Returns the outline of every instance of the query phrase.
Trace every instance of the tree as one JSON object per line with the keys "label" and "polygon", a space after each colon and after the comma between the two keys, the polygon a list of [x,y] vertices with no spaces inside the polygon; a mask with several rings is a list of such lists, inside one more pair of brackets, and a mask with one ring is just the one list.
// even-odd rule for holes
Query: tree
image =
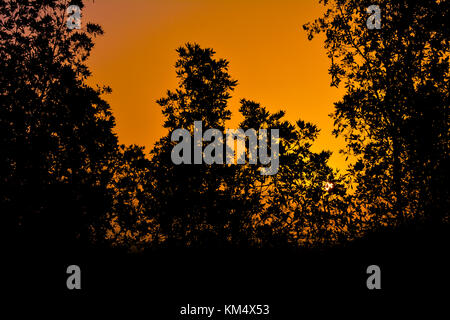
{"label": "tree", "polygon": [[170,136],[173,131],[182,127],[194,134],[194,121],[202,121],[204,131],[210,128],[225,131],[225,121],[229,119],[231,114],[227,105],[231,92],[238,83],[227,74],[228,62],[223,59],[214,59],[215,52],[211,49],[202,49],[197,44],[188,44],[184,47],[177,48],[179,58],[175,65],[177,76],[179,80],[179,88],[175,92],[167,91],[167,97],[157,100],[166,118],[164,126],[169,129],[169,134],[161,139],[151,152],[152,166],[150,170],[152,179],[146,186],[152,190],[152,202],[149,206],[154,208],[154,214],[157,219],[166,238],[166,244],[211,245],[224,246],[228,241],[227,230],[233,202],[224,185],[225,178],[234,168],[223,165],[175,165],[171,159],[171,151],[175,144],[171,140]]}
{"label": "tree", "polygon": [[165,240],[161,232],[159,225],[153,216],[154,208],[151,206],[155,203],[153,183],[155,179],[149,174],[152,167],[151,162],[146,156],[144,152],[144,148],[136,145],[129,146],[121,145],[118,152],[117,159],[113,164],[112,172],[114,173],[108,188],[112,195],[112,203],[105,219],[108,225],[106,232],[106,237],[112,246],[121,248],[125,248],[133,251],[142,249],[143,247],[158,246]]}
{"label": "tree", "polygon": [[331,60],[329,72],[332,77],[331,86],[339,86],[343,80],[347,94],[334,106],[335,134],[344,136],[347,142],[346,153],[355,156],[356,160],[349,168],[349,175],[358,186],[355,195],[356,205],[374,225],[397,224],[410,218],[423,219],[439,223],[448,218],[448,199],[449,123],[449,30],[447,22],[449,18],[449,2],[433,0],[417,1],[398,0],[377,2],[381,9],[381,29],[368,29],[366,23],[369,15],[366,10],[373,2],[363,0],[345,1],[341,0],[321,1],[327,9],[324,16],[304,26],[310,39],[321,32],[325,33],[325,48]]}
{"label": "tree", "polygon": [[[106,87],[91,88],[83,81],[91,74],[85,63],[93,46],[93,38],[103,32],[98,25],[88,23],[82,30],[69,30],[66,26],[66,11],[69,1],[23,1],[9,0],[0,2],[0,95],[1,99],[0,120],[0,189],[0,208],[2,223],[15,239],[35,243],[46,238],[54,243],[73,242],[76,238],[85,241],[94,234],[102,239],[102,221],[111,204],[111,195],[107,187],[112,175],[109,169],[117,157],[117,138],[111,131],[115,123],[109,105],[100,97],[111,90]],[[83,7],[82,1],[73,1],[71,3]]]}
{"label": "tree", "polygon": [[[252,146],[247,136],[245,143],[246,155],[244,164],[234,165],[223,163],[208,164],[200,163],[195,164],[194,143],[190,146],[188,159],[191,164],[173,164],[171,154],[176,143],[170,138],[176,129],[185,128],[194,136],[195,129],[194,121],[203,121],[203,133],[208,129],[217,129],[221,134],[225,134],[225,125],[231,114],[228,108],[228,101],[237,82],[229,77],[227,60],[213,58],[215,53],[212,49],[204,49],[196,44],[188,44],[177,49],[179,58],[175,66],[180,88],[168,92],[166,97],[157,101],[166,119],[164,126],[170,130],[152,149],[148,174],[142,188],[148,192],[143,215],[157,225],[157,236],[166,246],[211,246],[216,247],[233,246],[244,247],[248,246],[299,245],[336,242],[348,236],[349,230],[343,195],[345,191],[337,175],[327,164],[330,152],[313,153],[310,148],[318,133],[317,127],[299,120],[295,126],[282,119],[285,115],[282,111],[272,114],[255,102],[242,99],[240,110],[245,120],[238,127],[243,130],[265,128],[276,128],[280,130],[280,165],[279,172],[274,176],[260,174],[261,162],[250,164],[249,157],[253,147],[259,155],[259,145]],[[333,182],[334,188],[331,192],[324,189],[325,182]],[[203,151],[204,143],[199,143]],[[223,154],[227,147],[223,146]]]}
{"label": "tree", "polygon": [[328,150],[317,153],[311,151],[311,147],[319,132],[319,128],[311,123],[298,120],[294,125],[283,119],[285,112],[281,111],[272,114],[259,104],[255,102],[242,99],[240,111],[244,117],[244,121],[239,125],[243,128],[280,128],[280,145],[279,156],[280,166],[277,174],[272,176],[262,176],[257,173],[257,168],[247,165],[242,167],[239,171],[240,175],[247,178],[248,195],[256,194],[259,204],[256,212],[252,214],[257,243],[264,246],[284,246],[288,245],[296,247],[321,246],[348,240],[353,237],[348,214],[345,194],[346,190],[337,172],[332,169],[327,163],[331,154]]}

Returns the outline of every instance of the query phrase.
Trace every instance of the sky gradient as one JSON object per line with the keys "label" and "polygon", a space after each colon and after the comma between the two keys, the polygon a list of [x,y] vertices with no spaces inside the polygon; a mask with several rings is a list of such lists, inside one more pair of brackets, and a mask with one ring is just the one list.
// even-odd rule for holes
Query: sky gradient
{"label": "sky gradient", "polygon": [[328,73],[330,62],[323,48],[323,36],[309,42],[302,25],[320,16],[324,8],[315,0],[117,0],[88,0],[83,11],[82,23],[90,22],[99,23],[106,33],[97,39],[89,63],[93,75],[89,82],[111,86],[113,93],[105,97],[112,107],[117,123],[116,130],[120,143],[144,145],[148,151],[157,140],[168,132],[162,127],[163,118],[156,100],[165,96],[167,89],[176,89],[177,83],[174,66],[177,56],[175,49],[187,42],[197,42],[200,46],[214,48],[217,58],[226,58],[230,63],[230,75],[239,82],[229,105],[234,116],[227,127],[236,128],[241,118],[238,114],[239,100],[245,98],[258,102],[273,112],[281,109],[287,112],[286,119],[293,121],[300,119],[312,122],[322,130],[313,148],[314,152],[324,149],[334,152],[330,162],[333,167],[345,169],[344,157],[337,152],[344,146],[343,140],[332,137],[333,121],[328,115],[334,110],[333,102],[338,101],[344,90],[330,87],[330,77]]}

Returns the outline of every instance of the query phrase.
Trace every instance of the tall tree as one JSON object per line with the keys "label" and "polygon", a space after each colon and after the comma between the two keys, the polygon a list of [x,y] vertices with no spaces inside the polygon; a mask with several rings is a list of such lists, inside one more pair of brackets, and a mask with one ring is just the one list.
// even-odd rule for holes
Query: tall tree
{"label": "tall tree", "polygon": [[[152,150],[149,172],[142,189],[147,191],[144,214],[157,227],[151,237],[160,239],[165,245],[216,246],[244,246],[299,245],[335,242],[348,235],[348,217],[342,199],[345,192],[336,174],[327,164],[330,152],[313,153],[310,148],[318,133],[317,127],[299,120],[294,126],[284,119],[284,111],[272,114],[255,102],[242,99],[240,110],[244,119],[239,126],[241,130],[270,128],[280,130],[279,144],[281,149],[275,156],[280,163],[275,175],[261,175],[260,171],[264,166],[261,160],[250,164],[250,153],[261,154],[261,144],[252,145],[247,137],[245,141],[246,156],[243,164],[233,165],[223,162],[207,165],[201,160],[195,165],[195,149],[200,148],[203,157],[205,143],[194,141],[193,137],[198,129],[193,125],[197,121],[202,121],[203,133],[210,129],[216,129],[220,136],[213,138],[213,143],[219,141],[222,155],[226,154],[225,125],[231,114],[228,108],[230,93],[238,83],[228,75],[228,62],[222,59],[216,60],[212,49],[204,49],[196,44],[189,44],[176,50],[180,56],[175,66],[180,87],[175,91],[168,91],[167,96],[158,101],[166,118],[165,127],[169,129],[168,135],[162,138]],[[189,131],[191,137],[182,157],[189,163],[173,164],[172,153],[177,142],[172,142],[171,135],[181,127]],[[326,183],[332,184],[333,190],[324,189]],[[270,145],[266,152],[272,154]],[[118,220],[119,225],[127,219]]]}
{"label": "tall tree", "polygon": [[325,33],[325,48],[331,60],[330,74],[332,78],[331,86],[339,86],[343,80],[347,92],[342,99],[334,105],[335,134],[344,136],[347,142],[346,152],[355,156],[356,160],[350,167],[349,173],[358,186],[355,196],[362,210],[372,222],[383,225],[400,222],[412,217],[421,218],[438,223],[448,218],[449,190],[448,186],[449,140],[449,1],[426,0],[422,1],[397,0],[376,2],[381,11],[381,29],[368,29],[367,21],[372,13],[366,10],[374,1],[358,0],[323,0],[326,10],[324,16],[304,26],[310,39],[321,32]]}
{"label": "tall tree", "polygon": [[350,221],[345,194],[345,188],[338,174],[327,164],[331,154],[328,150],[316,153],[311,150],[312,145],[319,133],[319,129],[311,123],[300,120],[293,124],[283,118],[286,112],[280,111],[272,114],[258,103],[242,99],[240,111],[244,117],[244,121],[240,125],[243,129],[254,128],[276,128],[280,129],[279,148],[279,167],[276,175],[268,176],[262,176],[258,174],[258,168],[250,165],[242,166],[239,171],[239,176],[247,178],[246,194],[255,196],[259,204],[254,208],[258,211],[252,213],[255,242],[265,246],[308,246],[327,245],[349,239],[355,236],[353,232],[354,221]]}
{"label": "tall tree", "polygon": [[171,141],[171,135],[174,130],[184,128],[194,135],[194,121],[202,121],[203,132],[211,128],[224,132],[226,120],[230,119],[231,113],[228,109],[228,101],[231,97],[230,93],[238,83],[228,75],[228,62],[223,59],[214,59],[214,50],[201,48],[196,44],[188,44],[177,49],[179,58],[175,65],[177,76],[179,80],[179,88],[175,91],[167,91],[167,97],[158,100],[158,104],[162,107],[162,112],[165,117],[164,127],[169,130],[169,134],[161,139],[151,152],[152,164],[151,174],[153,183],[147,186],[152,189],[154,201],[150,206],[156,210],[155,214],[167,239],[166,243],[171,244],[178,243],[192,245],[222,245],[228,242],[226,233],[230,212],[229,206],[232,202],[223,187],[224,179],[233,168],[222,165],[194,165],[194,144],[203,149],[204,145],[200,142],[192,142],[192,151],[189,157],[192,165],[186,164],[176,165],[172,162],[171,155],[172,149],[176,143]]}
{"label": "tall tree", "polygon": [[107,188],[112,173],[107,169],[117,156],[117,139],[111,130],[115,123],[108,104],[101,97],[102,93],[109,92],[109,88],[92,88],[83,81],[91,74],[85,62],[93,46],[93,38],[103,32],[98,25],[86,23],[81,30],[69,30],[66,24],[66,10],[70,3],[83,8],[82,1],[65,1],[59,0],[25,1],[7,0],[0,2],[0,93],[1,100],[0,117],[0,204],[1,220],[7,224],[6,229],[25,241],[47,238],[54,243],[82,239],[87,240],[90,234],[102,231],[99,226],[110,206],[111,198]]}

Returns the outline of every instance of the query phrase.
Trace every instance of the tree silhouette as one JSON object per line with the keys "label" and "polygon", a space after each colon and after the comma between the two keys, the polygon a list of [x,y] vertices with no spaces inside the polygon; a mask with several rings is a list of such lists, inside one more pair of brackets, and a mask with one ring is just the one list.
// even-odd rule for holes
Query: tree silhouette
{"label": "tree silhouette", "polygon": [[[325,47],[332,61],[330,69],[332,85],[337,86],[344,80],[347,91],[342,100],[335,104],[335,134],[345,136],[347,143],[346,152],[356,158],[344,177],[328,165],[330,151],[312,152],[311,147],[320,131],[315,125],[299,120],[292,124],[284,118],[284,111],[272,113],[255,101],[241,99],[239,110],[243,117],[239,129],[279,129],[278,171],[273,175],[263,175],[260,170],[267,166],[260,159],[252,163],[250,154],[260,154],[264,149],[245,138],[245,163],[237,165],[222,162],[205,164],[194,154],[197,147],[203,149],[207,143],[192,143],[189,156],[192,164],[175,164],[172,159],[173,148],[172,133],[182,128],[195,135],[195,121],[202,121],[203,132],[215,128],[219,134],[212,140],[223,144],[222,154],[228,151],[224,138],[230,117],[229,101],[237,82],[229,75],[228,60],[216,59],[214,50],[189,43],[177,49],[178,59],[175,65],[179,86],[159,100],[168,133],[158,141],[147,156],[143,147],[119,145],[112,130],[115,123],[109,104],[101,97],[112,90],[107,87],[90,87],[85,82],[90,73],[86,64],[96,36],[103,33],[100,26],[87,23],[82,30],[69,30],[65,23],[68,1],[8,1],[0,2],[0,210],[7,237],[18,243],[86,244],[95,242],[134,250],[164,246],[233,247],[327,246],[354,239],[375,226],[394,224],[413,218],[425,220],[435,225],[448,220],[448,207],[449,113],[449,55],[447,19],[449,10],[447,1],[382,1],[382,29],[369,30],[366,25],[368,1],[322,1],[328,8],[323,18],[305,26],[310,38],[321,31],[326,33]],[[69,3],[83,7],[82,0]],[[356,184],[355,193],[347,191]]]}
{"label": "tree silhouette", "polygon": [[[289,245],[294,246],[327,245],[351,237],[348,226],[347,206],[345,202],[345,187],[337,173],[330,168],[327,163],[331,154],[328,150],[318,153],[312,152],[310,149],[319,132],[315,125],[299,120],[294,124],[282,119],[285,113],[282,111],[271,114],[257,103],[242,99],[240,111],[244,117],[244,121],[239,125],[243,128],[254,128],[272,127],[280,129],[280,166],[278,174],[268,177],[258,175],[255,169],[248,165],[240,168],[240,174],[247,178],[250,194],[257,192],[260,205],[257,214],[253,216],[258,240],[264,246],[280,246]],[[325,190],[326,183],[332,183],[332,189]]]}
{"label": "tree silhouette", "polygon": [[[118,214],[116,222],[117,230],[128,230],[128,237],[124,231],[120,237],[125,242],[137,243],[136,237],[154,240],[166,246],[209,246],[218,247],[235,246],[239,247],[326,244],[339,241],[350,236],[345,198],[345,188],[337,175],[327,164],[330,152],[313,153],[310,148],[319,131],[316,126],[299,120],[294,126],[283,119],[284,115],[282,111],[272,114],[255,102],[242,99],[240,110],[244,118],[239,127],[245,131],[252,128],[276,128],[280,130],[280,169],[275,176],[260,175],[261,163],[249,164],[250,148],[259,150],[260,146],[251,146],[246,138],[246,163],[240,165],[220,164],[173,164],[170,153],[175,145],[171,140],[172,131],[185,127],[193,136],[195,129],[193,125],[195,121],[203,121],[203,131],[213,128],[225,133],[226,120],[230,119],[231,114],[228,108],[230,93],[238,83],[228,75],[228,61],[214,58],[215,51],[203,48],[196,44],[188,44],[178,49],[179,59],[175,65],[180,87],[174,91],[168,91],[166,97],[158,101],[166,120],[164,126],[170,130],[155,146],[150,154],[151,160],[145,167],[148,172],[142,180],[141,195],[137,202],[142,211],[138,214],[132,213],[142,221],[133,220],[131,224],[126,212],[122,219]],[[324,190],[325,182],[333,183],[333,190]],[[194,163],[194,145],[191,145],[190,162]],[[143,240],[140,245],[144,247],[150,245]],[[141,225],[140,231],[135,227]]]}
{"label": "tree silhouette", "polygon": [[193,135],[194,129],[194,121],[202,121],[204,130],[213,128],[224,131],[225,127],[225,121],[230,118],[231,113],[228,109],[227,103],[237,82],[231,79],[228,73],[228,62],[222,59],[217,60],[213,58],[214,51],[210,49],[203,49],[193,43],[177,49],[179,58],[176,64],[176,71],[179,82],[179,88],[175,92],[167,91],[167,97],[157,100],[166,118],[164,126],[169,129],[169,134],[157,143],[151,153],[152,165],[150,170],[152,178],[147,184],[146,189],[151,188],[153,197],[149,207],[154,208],[152,216],[156,217],[169,245],[178,243],[194,245],[201,244],[220,245],[226,242],[226,230],[230,212],[229,206],[232,202],[223,187],[224,179],[232,168],[221,165],[173,165],[171,158],[171,152],[175,143],[171,142],[170,136],[171,132],[179,128],[187,128]]}
{"label": "tree silhouette", "polygon": [[349,176],[358,186],[354,197],[355,205],[372,222],[367,226],[396,224],[411,218],[426,220],[436,224],[448,219],[449,199],[448,184],[449,138],[449,30],[447,22],[449,18],[449,1],[408,1],[404,0],[378,1],[381,9],[381,29],[369,30],[365,24],[369,16],[365,10],[373,3],[369,1],[320,0],[328,8],[324,16],[304,26],[310,38],[319,33],[325,33],[325,47],[331,60],[330,74],[332,78],[331,85],[337,86],[344,80],[346,94],[335,106],[335,135],[343,135],[347,142],[346,153],[355,156],[356,160],[350,167]]}
{"label": "tree silhouette", "polygon": [[[0,2],[1,29],[0,34],[0,86],[1,90],[0,129],[1,152],[0,157],[0,208],[2,225],[19,240],[35,243],[46,238],[54,243],[56,238],[61,244],[75,240],[87,241],[90,236],[103,232],[101,225],[105,215],[111,205],[111,195],[107,188],[112,174],[108,169],[115,160],[117,152],[117,139],[111,130],[115,123],[108,104],[101,98],[101,94],[109,92],[110,88],[91,88],[83,82],[90,74],[85,62],[93,45],[93,37],[103,32],[98,25],[88,24],[83,30],[71,31],[67,29],[65,12],[68,5],[67,1],[10,1]],[[81,0],[71,2],[83,7]]]}

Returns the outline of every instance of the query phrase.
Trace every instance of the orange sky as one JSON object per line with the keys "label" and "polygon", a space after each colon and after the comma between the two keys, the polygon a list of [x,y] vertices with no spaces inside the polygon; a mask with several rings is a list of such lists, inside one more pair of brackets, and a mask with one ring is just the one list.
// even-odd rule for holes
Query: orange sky
{"label": "orange sky", "polygon": [[162,126],[163,120],[159,107],[155,101],[165,95],[167,89],[174,89],[177,84],[174,66],[177,57],[175,49],[187,42],[195,42],[204,47],[211,47],[217,52],[216,56],[230,61],[230,75],[239,82],[231,100],[231,110],[235,116],[229,124],[229,128],[235,128],[240,120],[238,115],[239,99],[246,98],[259,102],[272,111],[285,110],[289,121],[301,119],[315,123],[322,131],[312,150],[318,151],[324,149],[333,151],[330,165],[345,169],[344,157],[337,152],[344,144],[332,136],[333,120],[328,116],[333,110],[333,103],[342,96],[343,90],[329,87],[330,79],[328,73],[329,61],[323,48],[323,37],[309,42],[301,25],[321,15],[322,9],[317,0],[97,0],[87,0],[83,13],[82,23],[95,22],[103,27],[106,34],[97,39],[89,64],[93,73],[92,83],[108,85],[113,89],[113,93],[105,98],[111,104],[117,123],[116,129],[120,143],[145,145],[147,150],[166,132]]}

